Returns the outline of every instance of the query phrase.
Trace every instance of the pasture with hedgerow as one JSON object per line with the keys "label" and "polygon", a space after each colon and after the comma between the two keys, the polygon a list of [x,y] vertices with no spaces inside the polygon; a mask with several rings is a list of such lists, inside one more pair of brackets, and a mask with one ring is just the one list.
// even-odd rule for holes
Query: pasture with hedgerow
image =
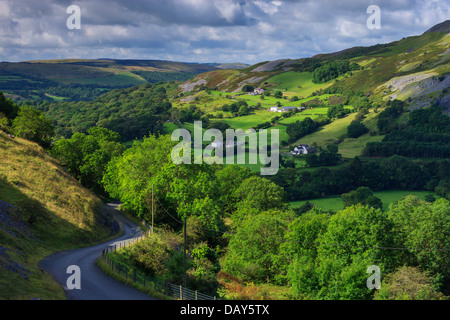
{"label": "pasture with hedgerow", "polygon": [[[82,285],[84,272],[81,268],[82,295],[72,294],[70,286],[42,267],[41,262],[62,251],[69,259],[72,249],[87,249],[103,243],[108,251],[100,249],[95,269],[109,278],[141,291],[153,298],[173,300],[197,297],[227,300],[448,300],[450,296],[450,105],[450,22],[435,22],[416,35],[406,33],[384,42],[361,41],[346,48],[337,46],[308,55],[273,55],[281,42],[287,49],[289,40],[274,41],[267,25],[257,25],[265,38],[270,36],[274,44],[264,60],[258,53],[241,54],[246,47],[233,52],[232,60],[220,61],[221,55],[202,56],[218,48],[197,49],[198,60],[186,55],[186,62],[175,62],[175,52],[162,59],[159,52],[176,47],[187,52],[201,40],[181,41],[166,46],[156,43],[157,36],[146,45],[160,48],[142,59],[136,46],[134,54],[123,48],[109,52],[114,58],[97,57],[103,50],[88,58],[44,55],[33,55],[19,61],[13,57],[0,65],[0,300],[101,298]],[[250,0],[254,14],[276,15],[293,4],[286,3],[262,5]],[[220,25],[238,24],[235,11],[218,19],[209,36],[217,41],[214,29]],[[112,29],[114,36],[135,38],[130,30]],[[79,31],[89,34],[93,19],[90,15]],[[187,14],[185,24],[197,31]],[[220,41],[223,52],[233,44]],[[248,16],[240,28],[253,23]],[[175,22],[168,20],[161,24],[162,29]],[[121,242],[125,236],[140,239]],[[182,153],[183,163],[173,160]],[[78,29],[70,30],[74,40]],[[124,47],[131,44],[121,38]],[[199,23],[213,23],[206,18]],[[124,12],[135,10],[131,5]]]}

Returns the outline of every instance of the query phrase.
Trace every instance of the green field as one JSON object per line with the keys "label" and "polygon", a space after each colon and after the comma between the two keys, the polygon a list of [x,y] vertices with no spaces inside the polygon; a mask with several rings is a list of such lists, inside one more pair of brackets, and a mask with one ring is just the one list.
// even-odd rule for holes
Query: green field
{"label": "green field", "polygon": [[364,149],[367,143],[372,142],[379,142],[385,137],[381,135],[376,135],[372,136],[368,134],[364,134],[358,138],[346,138],[343,142],[338,145],[339,153],[345,158],[353,158],[356,156],[361,156]]}
{"label": "green field", "polygon": [[223,120],[232,127],[230,128],[247,130],[248,129],[256,126],[257,125],[271,120],[271,118],[275,116],[275,114],[266,110],[254,110],[251,114],[243,116],[231,118],[224,118]]}
{"label": "green field", "polygon": [[[341,138],[344,138],[342,142],[338,145],[339,149],[339,153],[341,153],[344,158],[352,158],[356,156],[361,156],[365,147],[368,142],[380,142],[385,137],[382,135],[371,135],[368,133],[363,135],[356,139],[345,137],[348,125],[355,119],[357,113],[352,113],[343,118],[334,120],[333,122],[325,126],[317,131],[298,140],[296,143],[305,143],[310,145],[316,142],[318,146],[324,148],[328,145]],[[376,113],[370,112],[363,121],[369,130],[375,130],[377,120]],[[314,108],[311,110],[316,112],[322,109],[326,110],[328,108]],[[287,119],[284,121],[292,121],[291,119]],[[352,107],[348,106],[346,107],[350,108]]]}
{"label": "green field", "polygon": [[58,78],[52,79],[65,84],[79,83],[82,84],[91,84],[109,86],[123,86],[121,85],[133,86],[143,84],[148,82],[137,75],[130,72],[123,72],[109,76],[92,78]]}
{"label": "green field", "polygon": [[334,82],[330,82],[322,84],[316,84],[312,82],[312,72],[300,72],[290,71],[274,76],[265,81],[274,89],[283,91],[285,96],[291,97],[296,95],[300,97],[307,97],[317,90],[324,89],[330,86]]}
{"label": "green field", "polygon": [[288,100],[283,98],[279,99],[272,96],[264,96],[264,99],[261,99],[259,95],[254,96],[246,94],[238,97],[242,99],[243,99],[250,105],[255,105],[258,103],[260,103],[262,107],[266,108],[270,108],[271,106],[275,106],[278,102],[283,106],[294,106],[294,104]]}
{"label": "green field", "polygon": [[171,134],[174,130],[179,128],[178,124],[165,122],[163,125],[163,134]]}
{"label": "green field", "polygon": [[60,101],[65,99],[65,97],[61,97],[48,94],[44,94],[47,96],[51,98],[55,101]]}
{"label": "green field", "polygon": [[357,113],[352,113],[343,118],[334,120],[333,122],[327,125],[315,132],[311,134],[305,136],[298,140],[295,144],[303,143],[311,145],[316,142],[318,146],[325,148],[327,145],[332,143],[339,138],[347,133],[347,128],[350,123],[355,119]]}
{"label": "green field", "polygon": [[[380,198],[383,204],[383,210],[387,209],[391,203],[401,199],[408,195],[412,195],[416,196],[422,200],[424,200],[426,195],[432,194],[436,199],[440,197],[433,192],[427,191],[419,191],[397,190],[391,190],[387,191],[382,191],[374,192],[374,195],[379,198]],[[335,211],[340,210],[344,208],[344,203],[341,196],[330,196],[328,197],[308,200],[300,201],[294,201],[289,204],[294,208],[298,208],[307,201],[311,202],[318,207],[326,211],[330,210]]]}

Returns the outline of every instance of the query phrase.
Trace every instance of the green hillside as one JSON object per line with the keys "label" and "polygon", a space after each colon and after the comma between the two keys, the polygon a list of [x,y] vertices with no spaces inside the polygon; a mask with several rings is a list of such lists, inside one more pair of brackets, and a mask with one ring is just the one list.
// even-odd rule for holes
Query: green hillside
{"label": "green hillside", "polygon": [[[91,100],[108,90],[115,88],[124,88],[152,82],[177,80],[184,81],[200,73],[218,69],[215,67],[201,64],[152,60],[125,60],[103,59],[62,59],[60,60],[41,60],[12,63],[6,62],[0,63],[0,90],[11,97],[26,99],[45,99],[48,94],[62,97],[68,100]],[[89,94],[78,92],[80,87],[82,92],[87,90]]]}
{"label": "green hillside", "polygon": [[12,138],[0,130],[0,272],[0,299],[65,299],[64,291],[48,274],[42,273],[38,266],[38,262],[48,255],[56,251],[73,248],[103,240],[112,235],[112,218],[104,208],[103,203],[91,192],[85,189],[37,144],[17,137]]}
{"label": "green hillside", "polygon": [[[276,114],[266,111],[272,106],[312,106],[312,110],[306,110],[293,116],[283,117],[273,123],[282,132],[283,140],[291,144],[300,143],[314,144],[322,148],[331,143],[339,142],[339,151],[345,159],[363,155],[366,144],[383,140],[386,132],[379,132],[377,125],[379,113],[387,107],[391,101],[397,99],[404,102],[402,114],[397,120],[392,119],[398,127],[408,118],[411,110],[428,107],[434,104],[440,105],[449,113],[450,108],[448,87],[450,86],[450,69],[448,45],[450,38],[447,21],[435,32],[433,28],[421,35],[408,37],[401,40],[386,44],[367,47],[357,47],[330,54],[322,54],[309,58],[294,60],[289,59],[263,62],[241,70],[218,70],[200,74],[180,85],[172,102],[175,107],[182,109],[194,105],[213,121],[224,121],[234,128],[247,129],[272,120]],[[286,126],[307,116],[315,119],[321,114],[326,116],[329,106],[340,104],[354,112],[342,118],[334,118],[315,132],[294,141],[288,140],[286,133]],[[332,80],[321,83],[313,82],[313,76],[316,69],[345,61],[356,64],[359,69],[342,73]],[[347,137],[347,128],[355,119],[367,127],[367,132],[358,138]],[[250,111],[246,116],[224,110],[221,106],[244,101],[250,107]],[[242,90],[245,86],[258,87],[266,90],[264,96],[243,94]],[[283,95],[278,98],[274,96],[278,90]]]}

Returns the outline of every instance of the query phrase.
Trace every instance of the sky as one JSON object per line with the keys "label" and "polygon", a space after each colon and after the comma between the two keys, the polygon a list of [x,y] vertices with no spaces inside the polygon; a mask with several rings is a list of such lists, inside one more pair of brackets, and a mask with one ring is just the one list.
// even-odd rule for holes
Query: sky
{"label": "sky", "polygon": [[[334,0],[166,0],[0,0],[0,61],[19,61],[73,58],[95,59],[100,58],[129,59],[147,59],[207,63],[240,62],[250,64],[271,60],[310,57],[316,54],[334,52],[355,46],[367,46],[399,40],[404,37],[421,34],[431,27],[450,18],[450,1],[446,0]],[[371,4],[380,8],[380,29],[368,28],[367,21],[375,13],[366,11]],[[75,22],[72,10],[67,14],[67,7],[77,5],[80,9],[80,29],[67,28],[67,20]]]}

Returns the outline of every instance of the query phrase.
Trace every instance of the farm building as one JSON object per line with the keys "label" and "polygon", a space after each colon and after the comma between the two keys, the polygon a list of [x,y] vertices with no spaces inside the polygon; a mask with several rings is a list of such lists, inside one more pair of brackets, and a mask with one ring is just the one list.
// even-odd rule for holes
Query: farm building
{"label": "farm building", "polygon": [[281,107],[274,106],[270,107],[269,111],[272,112],[286,112],[298,109],[297,107],[288,106],[286,107]]}
{"label": "farm building", "polygon": [[306,144],[299,144],[298,146],[293,149],[293,151],[291,151],[291,154],[296,155],[302,154],[306,154],[315,152],[315,149]]}

